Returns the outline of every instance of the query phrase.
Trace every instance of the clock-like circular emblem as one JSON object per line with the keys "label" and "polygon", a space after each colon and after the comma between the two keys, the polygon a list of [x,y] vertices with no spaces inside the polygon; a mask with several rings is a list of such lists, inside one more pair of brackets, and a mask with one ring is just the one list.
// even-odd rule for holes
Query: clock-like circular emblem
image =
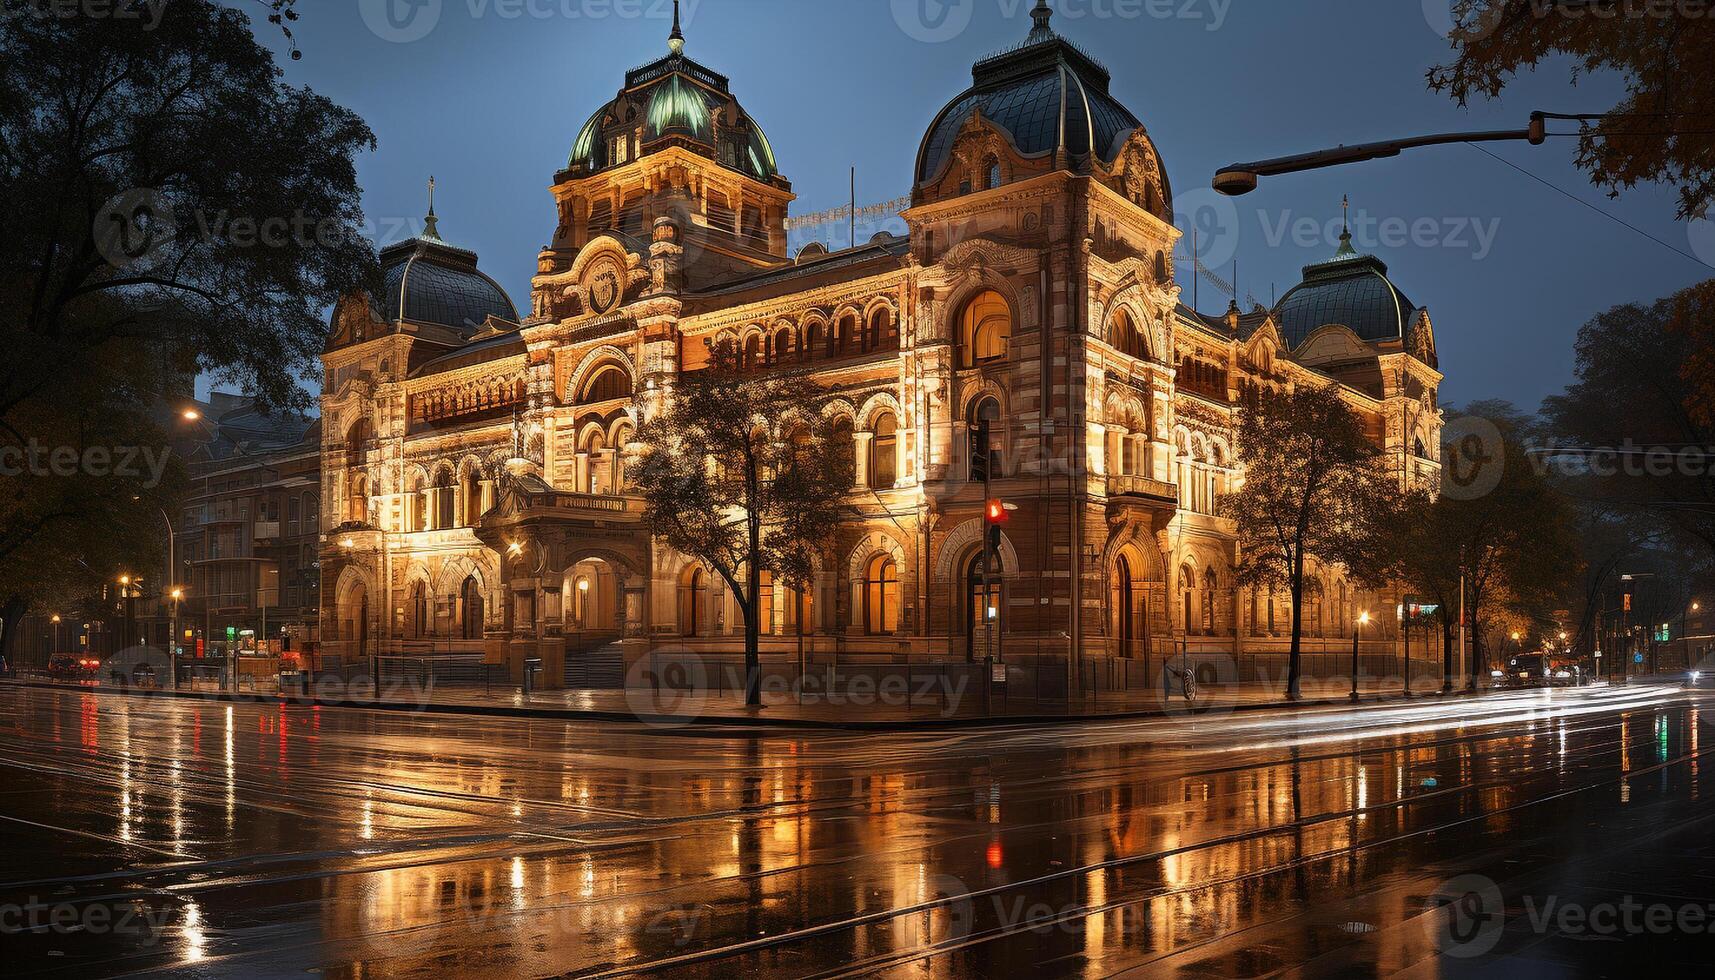
{"label": "clock-like circular emblem", "polygon": [[590,292],[592,305],[596,313],[605,313],[616,307],[620,294],[620,288],[617,276],[610,270],[603,270],[594,277],[591,283]]}

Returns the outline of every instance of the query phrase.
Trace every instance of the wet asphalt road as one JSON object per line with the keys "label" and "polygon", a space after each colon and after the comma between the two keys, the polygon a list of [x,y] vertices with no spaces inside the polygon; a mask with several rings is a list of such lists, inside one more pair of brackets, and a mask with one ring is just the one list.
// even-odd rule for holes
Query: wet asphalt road
{"label": "wet asphalt road", "polygon": [[1704,975],[1715,956],[1714,698],[1662,690],[1519,692],[1453,702],[1057,727],[891,735],[666,733],[640,727],[148,700],[0,687],[0,960],[7,975],[103,976],[160,972],[207,977],[816,976],[981,977],[1113,976],[1632,976],[1645,967]]}

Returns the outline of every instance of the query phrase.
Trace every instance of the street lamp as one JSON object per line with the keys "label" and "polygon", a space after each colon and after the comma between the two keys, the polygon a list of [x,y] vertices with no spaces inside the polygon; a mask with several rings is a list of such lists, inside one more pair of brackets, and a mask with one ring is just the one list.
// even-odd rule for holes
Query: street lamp
{"label": "street lamp", "polygon": [[169,661],[169,683],[172,690],[177,691],[178,687],[177,665],[178,661],[179,625],[180,604],[185,594],[184,589],[175,586],[170,592],[173,608],[167,646]]}
{"label": "street lamp", "polygon": [[1532,112],[1528,128],[1521,130],[1466,132],[1432,135],[1335,148],[1290,156],[1230,165],[1217,172],[1212,185],[1217,192],[1230,196],[1241,196],[1257,189],[1261,177],[1274,176],[1397,156],[1405,149],[1448,144],[1505,141],[1527,141],[1533,145],[1541,145],[1547,139],[1546,120],[1551,119],[1578,119],[1599,117],[1573,116]]}
{"label": "street lamp", "polygon": [[1359,643],[1362,627],[1369,624],[1371,617],[1369,611],[1363,611],[1358,618],[1357,627],[1354,631],[1351,664],[1351,688],[1350,699],[1356,703],[1360,697],[1358,677],[1359,677]]}

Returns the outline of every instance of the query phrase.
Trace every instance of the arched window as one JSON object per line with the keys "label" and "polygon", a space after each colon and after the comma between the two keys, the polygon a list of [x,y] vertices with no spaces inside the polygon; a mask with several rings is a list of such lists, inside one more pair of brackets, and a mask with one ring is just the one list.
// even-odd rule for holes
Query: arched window
{"label": "arched window", "polygon": [[1119,655],[1124,658],[1133,658],[1139,655],[1135,586],[1129,560],[1123,555],[1117,560],[1111,602],[1115,617],[1115,635],[1119,644]]}
{"label": "arched window", "polygon": [[808,361],[813,359],[817,350],[821,348],[823,341],[822,325],[818,322],[812,322],[805,330],[805,342],[801,351],[802,360]]}
{"label": "arched window", "polygon": [[757,333],[751,333],[744,341],[742,351],[742,369],[748,371],[756,368],[762,364],[761,335]]}
{"label": "arched window", "polygon": [[1216,616],[1218,580],[1215,570],[1211,567],[1205,571],[1203,582],[1203,597],[1202,624],[1203,632],[1207,635],[1214,635],[1216,631]]}
{"label": "arched window", "polygon": [[790,327],[781,327],[774,334],[772,354],[773,363],[783,363],[789,360],[794,350],[794,336]]}
{"label": "arched window", "polygon": [[406,530],[412,532],[429,530],[429,492],[428,485],[421,475],[412,478],[410,496],[406,502]]}
{"label": "arched window", "polygon": [[891,489],[897,481],[897,462],[898,444],[897,421],[893,413],[889,412],[878,416],[873,424],[869,458],[869,486],[875,489]]}
{"label": "arched window", "polygon": [[698,637],[703,629],[702,616],[707,589],[707,585],[703,572],[700,568],[694,566],[689,568],[681,575],[679,587],[679,631],[683,637]]}
{"label": "arched window", "polygon": [[579,403],[590,404],[631,398],[633,394],[633,384],[625,370],[617,365],[610,365],[597,371],[584,387],[584,391],[579,399]]}
{"label": "arched window", "polygon": [[983,551],[979,547],[965,564],[965,601],[967,657],[971,659],[983,658],[992,653],[999,654],[999,649],[989,650],[990,626],[997,647],[1004,628],[1004,610],[1002,570],[991,563],[987,582],[983,574]]}
{"label": "arched window", "polygon": [[581,454],[584,458],[586,470],[585,481],[580,490],[591,495],[599,495],[607,493],[607,482],[605,470],[607,445],[605,435],[598,430],[592,432],[587,436]]}
{"label": "arched window", "polygon": [[460,597],[462,636],[465,640],[477,640],[483,638],[484,626],[484,602],[475,576],[466,578],[461,588]]}
{"label": "arched window", "polygon": [[462,490],[464,518],[466,526],[475,527],[483,517],[482,488],[479,474],[473,469],[465,474]]}
{"label": "arched window", "polygon": [[[1001,413],[998,401],[993,396],[981,396],[973,403],[968,414],[971,430],[971,458],[973,466],[977,457],[988,455],[991,478],[999,479],[1004,471],[1002,455],[1004,441],[1001,429]],[[974,472],[972,478],[977,478]]]}
{"label": "arched window", "polygon": [[432,624],[430,618],[430,606],[425,582],[419,579],[412,585],[410,595],[410,610],[409,635],[413,638],[424,638],[432,635]]}
{"label": "arched window", "polygon": [[1005,299],[996,291],[988,290],[979,294],[966,304],[960,318],[961,361],[967,367],[1007,357],[1012,317],[1010,308]]}
{"label": "arched window", "polygon": [[454,480],[450,469],[443,468],[437,472],[433,487],[432,495],[434,499],[434,530],[443,530],[456,527]]}
{"label": "arched window", "polygon": [[1196,625],[1194,610],[1195,605],[1194,592],[1196,588],[1196,576],[1194,570],[1188,565],[1183,565],[1180,570],[1180,576],[1182,611],[1184,629],[1187,634],[1194,632]]}
{"label": "arched window", "polygon": [[1142,333],[1137,327],[1136,323],[1128,311],[1121,309],[1115,313],[1110,330],[1110,344],[1122,353],[1135,358],[1144,359],[1148,358],[1148,348]]}
{"label": "arched window", "polygon": [[864,599],[866,632],[871,635],[893,634],[898,631],[899,600],[898,568],[891,556],[883,554],[875,557],[867,566],[864,587]]}
{"label": "arched window", "polygon": [[347,521],[359,523],[367,523],[368,517],[368,483],[365,476],[359,474],[352,477],[348,500],[348,510]]}
{"label": "arched window", "polygon": [[869,325],[869,346],[873,349],[885,349],[897,347],[898,333],[890,308],[880,307],[871,314]]}
{"label": "arched window", "polygon": [[1002,186],[1002,178],[1000,164],[996,157],[990,156],[985,164],[986,188],[992,189]]}
{"label": "arched window", "polygon": [[861,339],[858,335],[860,322],[856,314],[849,313],[839,318],[830,335],[830,356],[840,356],[855,353],[860,349]]}

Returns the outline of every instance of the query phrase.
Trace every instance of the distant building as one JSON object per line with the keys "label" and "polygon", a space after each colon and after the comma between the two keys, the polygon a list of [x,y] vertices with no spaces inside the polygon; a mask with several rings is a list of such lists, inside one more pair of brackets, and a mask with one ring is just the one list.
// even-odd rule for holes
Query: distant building
{"label": "distant building", "polygon": [[[919,144],[906,237],[884,236],[842,251],[786,252],[785,218],[793,196],[763,129],[733,95],[728,79],[687,56],[677,28],[666,56],[632,71],[575,135],[567,166],[554,177],[555,233],[539,258],[526,317],[467,252],[442,241],[433,213],[426,234],[383,251],[386,292],[340,306],[324,360],[322,623],[326,650],[347,658],[423,650],[482,652],[514,668],[539,657],[556,685],[564,662],[633,663],[653,649],[735,654],[742,622],[724,584],[702,564],[651,540],[624,477],[638,422],[667,405],[678,377],[706,366],[712,340],[733,338],[758,371],[805,371],[827,388],[826,415],[851,431],[857,466],[851,525],[821,553],[815,585],[801,595],[779,587],[765,593],[766,657],[964,659],[986,653],[985,608],[995,609],[994,653],[1008,662],[1063,656],[1070,645],[1096,661],[1154,661],[1183,652],[1283,661],[1292,617],[1285,598],[1235,587],[1233,527],[1215,514],[1217,498],[1242,479],[1232,445],[1237,411],[1266,387],[1337,385],[1406,485],[1439,482],[1440,376],[1429,315],[1394,284],[1385,264],[1344,244],[1274,308],[1206,316],[1184,305],[1170,258],[1178,241],[1167,171],[1149,132],[1110,91],[1110,72],[1054,30],[1043,3],[1023,44],[975,64],[972,87],[941,109]],[[1379,613],[1375,647],[1390,653],[1397,590],[1366,596],[1336,568],[1314,569],[1323,586],[1307,615],[1311,652],[1347,649],[1357,609]],[[1002,463],[995,493],[1016,506],[1001,545],[995,594],[979,578],[984,492],[968,478],[979,419]]]}
{"label": "distant building", "polygon": [[[205,439],[189,456],[186,500],[175,518],[175,560],[179,567],[172,581],[186,592],[179,606],[179,642],[187,654],[223,655],[232,644],[247,650],[274,643],[298,650],[315,640],[320,604],[319,546],[321,526],[321,429],[316,420],[286,415],[262,415],[249,399],[218,392],[196,407]],[[167,625],[157,618],[153,642],[164,642]]]}

